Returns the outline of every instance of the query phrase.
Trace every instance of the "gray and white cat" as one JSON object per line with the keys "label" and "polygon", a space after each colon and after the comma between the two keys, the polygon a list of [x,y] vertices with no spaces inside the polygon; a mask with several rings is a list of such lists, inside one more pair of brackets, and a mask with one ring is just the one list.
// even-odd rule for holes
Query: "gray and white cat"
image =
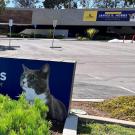
{"label": "gray and white cat", "polygon": [[33,102],[35,98],[38,98],[43,100],[48,107],[49,108],[48,117],[49,118],[53,120],[64,121],[66,119],[67,113],[65,106],[61,101],[57,99],[52,95],[51,95],[49,87],[49,82],[50,66],[47,64],[45,64],[40,70],[36,70],[30,69],[24,65],[23,64],[23,69],[24,71],[22,75],[21,74],[20,85],[25,93],[26,99],[31,102]]}

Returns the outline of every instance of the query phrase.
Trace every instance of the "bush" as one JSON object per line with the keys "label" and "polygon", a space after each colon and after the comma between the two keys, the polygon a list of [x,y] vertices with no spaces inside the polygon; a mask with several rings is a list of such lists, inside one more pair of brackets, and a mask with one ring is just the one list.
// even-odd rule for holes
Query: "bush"
{"label": "bush", "polygon": [[50,29],[48,33],[47,38],[53,38],[53,30]]}
{"label": "bush", "polygon": [[[17,33],[11,33],[11,37],[18,38],[22,37],[21,36],[21,34]],[[10,33],[9,34],[8,32],[7,37],[10,37]]]}
{"label": "bush", "polygon": [[58,39],[64,39],[66,37],[63,35],[56,35],[55,38]]}
{"label": "bush", "polygon": [[120,119],[135,121],[135,96],[123,96],[119,97],[111,99],[106,100],[103,102],[98,104],[97,107],[103,111],[108,112],[111,116],[112,117]]}
{"label": "bush", "polygon": [[49,130],[50,128],[50,123],[46,120],[46,117],[48,109],[42,101],[36,98],[33,105],[30,105],[25,99],[22,95],[18,101],[10,99],[9,97],[0,95],[0,135],[41,135],[45,134],[46,135],[50,134]]}
{"label": "bush", "polygon": [[77,37],[78,40],[82,40],[84,38],[80,36]]}
{"label": "bush", "polygon": [[83,37],[80,36],[76,38],[81,41],[84,41],[89,40],[85,37]]}
{"label": "bush", "polygon": [[97,36],[93,39],[96,40],[111,40],[117,37],[113,37],[105,35],[95,35]]}
{"label": "bush", "polygon": [[93,38],[98,32],[99,31],[93,28],[89,28],[91,29],[87,29],[86,33],[87,31],[87,36],[90,40],[93,39]]}
{"label": "bush", "polygon": [[[14,38],[35,38],[33,37],[38,38],[47,38],[52,39],[53,37],[53,30],[49,30],[49,31],[48,35],[36,34],[34,36],[34,32],[30,33],[32,34],[17,33],[11,33],[11,37]],[[55,38],[60,39],[62,39],[66,36],[62,35],[55,35]],[[8,32],[7,37],[10,37],[10,33],[9,34]]]}
{"label": "bush", "polygon": [[[54,30],[50,29],[46,38],[52,39],[53,37],[53,31]],[[60,34],[58,35],[54,35],[54,38],[58,39],[62,39],[66,36]]]}

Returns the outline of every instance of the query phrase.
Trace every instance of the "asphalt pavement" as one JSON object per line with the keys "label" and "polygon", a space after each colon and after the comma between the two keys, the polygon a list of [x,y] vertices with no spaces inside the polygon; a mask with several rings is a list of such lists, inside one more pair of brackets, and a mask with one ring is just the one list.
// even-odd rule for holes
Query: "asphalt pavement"
{"label": "asphalt pavement", "polygon": [[77,61],[73,91],[73,98],[80,99],[104,99],[113,97],[118,96],[131,95],[135,95],[135,43],[110,43],[103,41],[77,41],[74,39],[62,39],[60,40],[56,39],[53,46],[62,47],[54,49],[50,48],[52,41],[51,39],[15,39],[11,41],[11,45],[13,48],[8,49],[9,41],[10,40],[2,38],[0,41],[0,57],[24,58],[30,59],[53,60],[73,60]]}

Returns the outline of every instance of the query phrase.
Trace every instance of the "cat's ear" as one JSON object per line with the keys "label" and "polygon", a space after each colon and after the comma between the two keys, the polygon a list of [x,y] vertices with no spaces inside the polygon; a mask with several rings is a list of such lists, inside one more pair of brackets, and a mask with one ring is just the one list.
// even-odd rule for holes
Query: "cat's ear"
{"label": "cat's ear", "polygon": [[23,64],[22,65],[24,72],[31,70]]}
{"label": "cat's ear", "polygon": [[49,64],[45,64],[42,68],[41,71],[44,73],[48,73],[50,69],[50,68]]}

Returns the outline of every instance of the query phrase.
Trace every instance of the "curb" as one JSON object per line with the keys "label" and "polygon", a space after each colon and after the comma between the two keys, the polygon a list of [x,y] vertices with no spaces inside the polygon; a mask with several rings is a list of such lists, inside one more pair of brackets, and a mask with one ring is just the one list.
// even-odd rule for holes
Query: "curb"
{"label": "curb", "polygon": [[73,102],[102,102],[106,99],[72,99]]}
{"label": "curb", "polygon": [[115,119],[103,117],[96,116],[90,115],[85,115],[75,114],[77,115],[70,114],[67,118],[65,123],[62,135],[77,135],[77,130],[78,122],[79,120],[83,122],[92,122],[92,121],[104,124],[118,124],[125,127],[131,128],[135,128],[135,122],[128,121]]}
{"label": "curb", "polygon": [[78,121],[78,116],[74,115],[69,115],[66,120],[65,123],[62,135],[77,135],[77,131]]}
{"label": "curb", "polygon": [[[131,128],[135,128],[135,122],[129,121],[121,120],[110,118],[96,116],[90,115],[85,115],[81,114],[71,113],[67,118],[65,123],[62,135],[77,135],[77,131],[78,121],[87,122],[92,122],[92,121],[104,124],[116,124],[126,127]],[[106,99],[72,99],[72,101],[79,102],[102,102]]]}
{"label": "curb", "polygon": [[79,120],[84,121],[85,121],[89,122],[93,120],[100,123],[104,123],[117,124],[127,127],[130,127],[135,128],[135,122],[122,120],[115,119],[103,117],[96,116],[90,115],[84,115],[76,114],[79,118]]}

